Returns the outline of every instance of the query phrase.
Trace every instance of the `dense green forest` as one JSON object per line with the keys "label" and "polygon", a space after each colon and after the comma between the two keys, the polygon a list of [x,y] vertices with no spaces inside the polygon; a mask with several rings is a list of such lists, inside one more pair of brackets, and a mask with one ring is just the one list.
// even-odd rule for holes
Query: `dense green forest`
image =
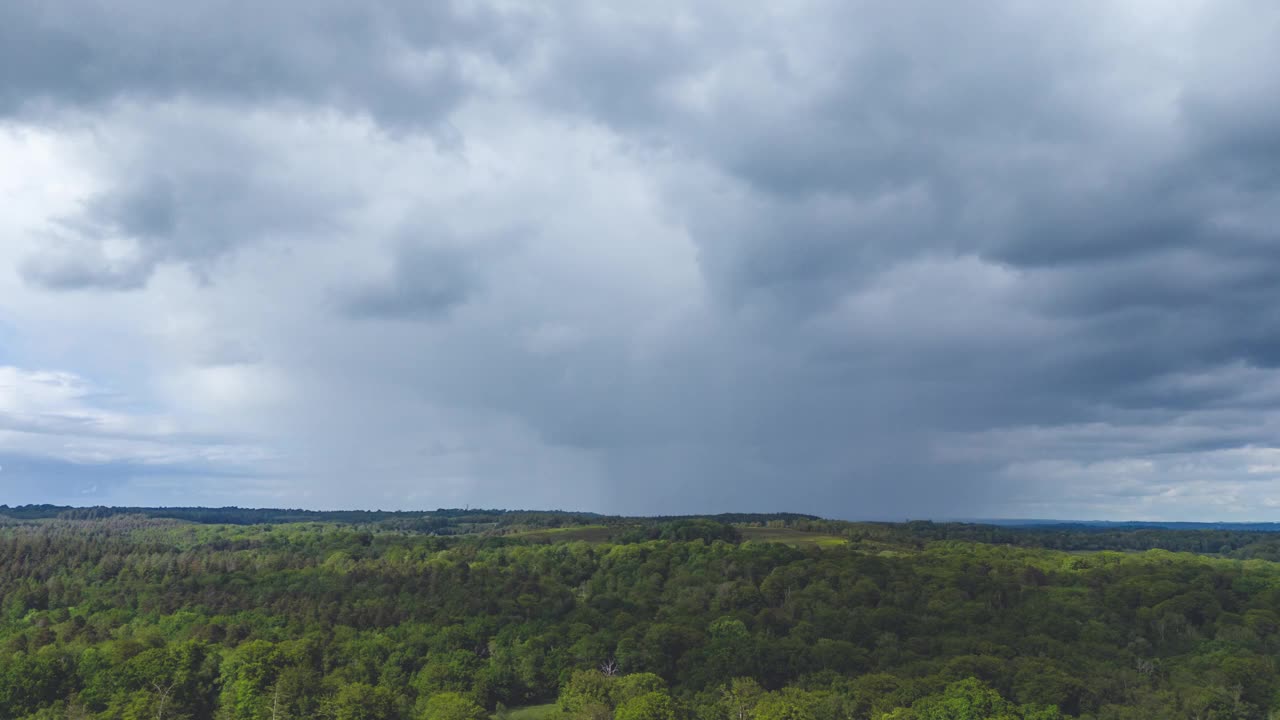
{"label": "dense green forest", "polygon": [[487,510],[342,514],[224,509],[81,509],[29,506],[0,509],[0,718],[444,720],[729,720],[1159,718],[1269,718],[1280,709],[1277,667],[1280,632],[1280,536],[1230,527],[1209,530],[1073,526],[1004,527],[937,523],[845,523],[798,515],[739,515],[648,519]]}

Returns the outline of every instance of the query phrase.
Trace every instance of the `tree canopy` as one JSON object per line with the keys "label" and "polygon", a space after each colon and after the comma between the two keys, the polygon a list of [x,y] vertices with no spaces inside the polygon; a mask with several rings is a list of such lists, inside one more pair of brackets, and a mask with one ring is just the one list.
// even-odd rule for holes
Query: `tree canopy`
{"label": "tree canopy", "polygon": [[[500,710],[512,719],[535,705],[562,720],[922,720],[974,718],[1127,720],[1131,718],[1264,718],[1280,709],[1275,659],[1280,652],[1280,567],[1264,557],[1271,536],[1235,537],[1230,551],[1188,553],[1126,545],[1214,546],[1227,530],[1043,530],[921,524],[844,524],[804,517],[633,519],[594,517],[552,528],[555,516],[528,515],[526,524],[455,526],[453,535],[394,523],[207,524],[133,514],[12,519],[0,526],[0,718],[157,718],[393,720],[478,720]],[[1061,550],[1057,544],[1106,543],[1106,550]]]}

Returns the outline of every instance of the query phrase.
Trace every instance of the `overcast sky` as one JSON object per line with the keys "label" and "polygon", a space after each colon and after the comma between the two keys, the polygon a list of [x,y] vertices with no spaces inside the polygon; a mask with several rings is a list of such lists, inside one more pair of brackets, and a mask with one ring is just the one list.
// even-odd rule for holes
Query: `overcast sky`
{"label": "overcast sky", "polygon": [[209,0],[6,0],[0,13],[0,502],[414,509],[460,506],[561,508],[623,513],[793,510],[844,518],[1042,517],[1128,519],[1280,519],[1280,3],[1221,0],[1034,2],[612,2]]}

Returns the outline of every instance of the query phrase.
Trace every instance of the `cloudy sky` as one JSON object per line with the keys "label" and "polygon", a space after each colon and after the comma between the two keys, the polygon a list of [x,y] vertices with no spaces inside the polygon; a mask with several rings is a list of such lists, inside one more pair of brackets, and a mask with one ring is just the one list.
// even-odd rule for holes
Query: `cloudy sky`
{"label": "cloudy sky", "polygon": [[1280,516],[1280,58],[1280,4],[1226,0],[1034,2],[613,2],[210,0],[9,0],[0,4],[0,502],[387,508],[540,507],[627,513],[796,510],[843,518],[1046,517],[1132,519],[1274,519]]}

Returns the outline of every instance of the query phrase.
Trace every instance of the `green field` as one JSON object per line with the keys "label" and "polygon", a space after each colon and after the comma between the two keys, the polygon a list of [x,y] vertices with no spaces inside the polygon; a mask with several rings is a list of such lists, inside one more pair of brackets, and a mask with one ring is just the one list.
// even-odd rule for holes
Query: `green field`
{"label": "green field", "polygon": [[597,543],[607,542],[612,532],[610,528],[603,525],[585,525],[578,526],[520,531],[507,536],[537,542],[558,542],[581,541]]}
{"label": "green field", "polygon": [[[792,528],[740,527],[740,531],[744,540],[759,542],[774,542],[799,547],[815,546],[825,548],[844,546],[848,543],[847,539],[833,534],[797,530]],[[592,543],[606,543],[619,529],[602,525],[585,525],[568,527],[529,530],[512,533],[507,536],[524,540],[549,543],[558,542],[580,541]]]}
{"label": "green field", "polygon": [[492,720],[546,720],[560,713],[557,703],[548,704],[509,708],[502,712],[491,714]]}
{"label": "green field", "polygon": [[740,528],[744,540],[760,542],[774,542],[786,544],[798,547],[810,546],[825,547],[837,547],[846,545],[848,541],[842,537],[824,533],[808,532],[787,528],[749,527]]}

